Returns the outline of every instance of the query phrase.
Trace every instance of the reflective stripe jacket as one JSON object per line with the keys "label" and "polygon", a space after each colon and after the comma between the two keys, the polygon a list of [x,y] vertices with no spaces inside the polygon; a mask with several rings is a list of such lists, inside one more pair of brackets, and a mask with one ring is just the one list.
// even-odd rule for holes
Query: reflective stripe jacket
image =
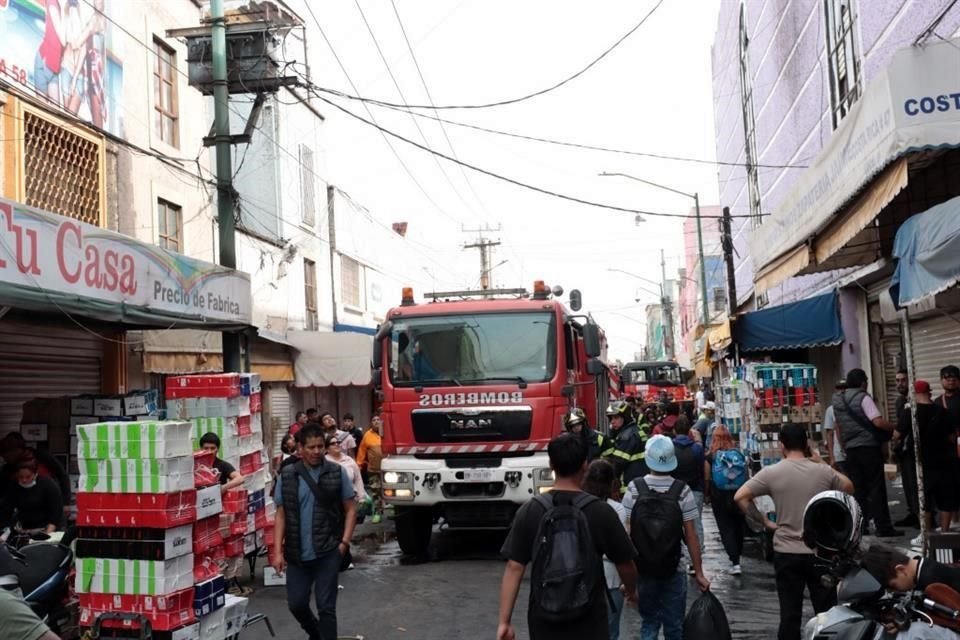
{"label": "reflective stripe jacket", "polygon": [[613,450],[610,454],[610,459],[613,463],[623,485],[628,485],[635,478],[645,476],[648,470],[645,460],[645,445],[650,435],[650,426],[645,422],[639,425],[631,421],[614,434]]}

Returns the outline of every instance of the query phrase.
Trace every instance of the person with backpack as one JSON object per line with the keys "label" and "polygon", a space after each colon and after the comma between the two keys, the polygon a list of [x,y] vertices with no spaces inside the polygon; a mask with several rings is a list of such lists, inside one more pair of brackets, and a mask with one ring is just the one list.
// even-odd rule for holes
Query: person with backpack
{"label": "person with backpack", "polygon": [[[607,460],[595,460],[589,464],[583,487],[584,491],[604,501],[614,509],[625,531],[627,527],[628,513],[622,504],[613,497],[619,494],[620,487],[612,465]],[[603,560],[604,575],[609,596],[608,629],[609,640],[618,640],[620,635],[620,623],[624,602],[624,595],[621,590],[623,583],[613,562],[605,556]]]}
{"label": "person with backpack", "polygon": [[638,610],[642,619],[640,640],[656,640],[662,626],[665,640],[681,640],[686,606],[687,578],[681,567],[682,543],[686,544],[690,554],[697,583],[701,591],[709,591],[710,583],[703,571],[701,554],[694,523],[698,514],[696,502],[689,487],[681,481],[669,476],[677,467],[677,458],[673,442],[664,435],[651,437],[646,446],[646,462],[651,473],[630,483],[622,504],[630,513],[630,536],[637,551]]}
{"label": "person with backpack", "polygon": [[764,468],[745,483],[736,493],[734,498],[741,511],[746,514],[751,508],[756,497],[768,495],[773,499],[776,508],[775,523],[762,514],[765,527],[774,532],[774,572],[780,608],[778,640],[800,640],[801,632],[804,588],[808,588],[815,613],[820,613],[830,609],[836,602],[836,591],[822,581],[830,569],[826,565],[818,562],[813,552],[803,541],[803,520],[806,504],[821,491],[838,490],[853,494],[853,483],[828,465],[808,457],[808,432],[804,426],[786,422],[781,427],[778,440],[785,458]]}
{"label": "person with backpack", "polygon": [[580,490],[586,471],[587,450],[580,437],[564,432],[548,444],[548,455],[555,478],[553,490],[525,503],[517,512],[501,553],[507,561],[501,584],[497,640],[515,640],[516,636],[511,620],[517,597],[527,565],[531,565],[530,594],[527,618],[531,640],[606,640],[608,636],[608,595],[605,583],[602,558],[606,555],[615,566],[623,585],[623,593],[632,602],[636,601],[635,549],[615,511],[601,500]]}
{"label": "person with backpack", "polygon": [[703,468],[707,496],[712,508],[724,549],[731,564],[730,575],[742,575],[740,561],[743,549],[746,524],[745,516],[734,500],[735,492],[746,482],[748,473],[746,457],[737,445],[729,431],[723,424],[718,424],[714,430],[710,447]]}
{"label": "person with backpack", "polygon": [[686,416],[680,415],[675,424],[676,435],[673,439],[677,461],[677,467],[671,475],[675,478],[682,481],[691,489],[698,509],[698,517],[694,520],[700,551],[702,557],[704,550],[704,537],[702,521],[702,515],[704,502],[705,486],[703,471],[704,461],[704,447],[691,437],[692,433],[690,422]]}

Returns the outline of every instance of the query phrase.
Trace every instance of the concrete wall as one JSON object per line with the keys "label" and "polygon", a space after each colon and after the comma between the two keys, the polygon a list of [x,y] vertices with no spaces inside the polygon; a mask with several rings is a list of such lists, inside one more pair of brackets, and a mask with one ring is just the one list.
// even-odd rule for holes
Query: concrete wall
{"label": "concrete wall", "polygon": [[[713,82],[717,159],[725,162],[744,163],[744,126],[741,108],[739,68],[739,17],[743,5],[749,38],[748,61],[756,125],[757,162],[766,165],[804,165],[814,158],[831,135],[829,71],[825,48],[826,25],[823,0],[722,0],[713,50]],[[886,66],[895,51],[910,45],[951,0],[862,0],[854,2],[856,39],[863,80],[866,84]],[[778,168],[762,167],[758,170],[763,212],[772,214],[801,173],[803,168]],[[718,174],[721,202],[739,216],[749,213],[746,173],[742,167],[720,166]],[[748,243],[752,222],[745,218],[735,218],[733,228],[737,251],[736,270],[738,296],[743,303],[751,292],[755,266],[750,259]],[[770,305],[802,298],[830,283],[838,274],[818,274],[792,279],[768,292]],[[949,12],[937,31],[946,38],[960,27],[960,9]]]}

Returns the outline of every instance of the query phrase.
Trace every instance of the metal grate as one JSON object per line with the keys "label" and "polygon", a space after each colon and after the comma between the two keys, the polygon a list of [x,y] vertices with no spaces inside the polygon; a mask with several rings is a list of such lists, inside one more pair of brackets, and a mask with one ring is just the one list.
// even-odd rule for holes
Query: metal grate
{"label": "metal grate", "polygon": [[100,226],[101,180],[102,172],[100,146],[96,143],[32,113],[26,112],[24,116],[24,191],[26,204],[95,225]]}

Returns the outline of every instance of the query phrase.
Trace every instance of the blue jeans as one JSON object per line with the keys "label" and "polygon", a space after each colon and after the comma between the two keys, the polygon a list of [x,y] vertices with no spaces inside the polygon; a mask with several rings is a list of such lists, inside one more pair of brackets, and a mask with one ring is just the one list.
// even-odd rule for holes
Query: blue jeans
{"label": "blue jeans", "polygon": [[686,602],[687,576],[679,571],[670,578],[660,578],[638,577],[638,608],[641,618],[641,627],[640,640],[657,640],[662,625],[665,640],[682,640]]}
{"label": "blue jeans", "polygon": [[[337,626],[336,603],[338,592],[338,580],[341,557],[339,549],[334,549],[311,561],[287,567],[286,578],[288,605],[291,612],[311,640],[337,640]],[[311,590],[314,591],[317,615],[313,613],[310,607]]]}
{"label": "blue jeans", "polygon": [[[624,595],[619,588],[608,589],[609,596],[608,607],[608,634],[610,640],[618,640],[620,633],[620,626],[621,616],[624,606]],[[612,603],[612,608],[609,607]]]}
{"label": "blue jeans", "polygon": [[[694,524],[699,544],[700,553],[702,559],[704,551],[704,535],[702,517],[704,502],[704,491],[690,491],[696,503],[698,511],[698,517],[694,520]],[[692,559],[684,539],[683,550],[683,556],[687,563],[692,565]]]}

